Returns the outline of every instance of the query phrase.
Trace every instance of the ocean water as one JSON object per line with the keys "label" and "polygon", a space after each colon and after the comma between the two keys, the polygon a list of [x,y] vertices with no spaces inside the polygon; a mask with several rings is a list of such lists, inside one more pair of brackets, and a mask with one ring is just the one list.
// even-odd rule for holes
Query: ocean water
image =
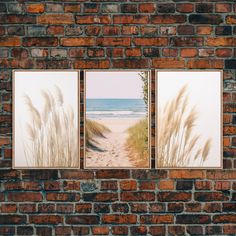
{"label": "ocean water", "polygon": [[86,99],[86,114],[87,118],[95,119],[104,118],[140,118],[145,116],[146,114],[146,108],[143,99]]}

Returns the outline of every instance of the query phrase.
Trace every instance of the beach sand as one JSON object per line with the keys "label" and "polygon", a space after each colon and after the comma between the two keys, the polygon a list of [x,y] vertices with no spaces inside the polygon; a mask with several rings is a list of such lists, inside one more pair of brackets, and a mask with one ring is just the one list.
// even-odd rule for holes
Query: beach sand
{"label": "beach sand", "polygon": [[126,145],[126,140],[128,136],[127,129],[132,126],[139,121],[139,119],[133,118],[121,118],[123,119],[115,118],[106,118],[102,119],[92,119],[104,125],[109,128],[111,132],[105,134],[105,138],[100,137],[96,137],[96,141],[98,142],[98,147],[102,149],[101,151],[97,151],[89,149],[86,153],[86,167],[92,168],[101,167],[108,168],[131,167],[135,167],[133,162],[130,159],[128,151]]}

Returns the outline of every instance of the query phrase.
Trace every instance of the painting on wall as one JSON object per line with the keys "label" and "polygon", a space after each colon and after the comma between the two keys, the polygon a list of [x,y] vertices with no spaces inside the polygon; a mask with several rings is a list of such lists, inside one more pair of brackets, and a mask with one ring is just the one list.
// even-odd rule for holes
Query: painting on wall
{"label": "painting on wall", "polygon": [[156,116],[155,120],[156,124],[156,168],[222,168],[222,71],[157,71],[156,76]]}
{"label": "painting on wall", "polygon": [[79,120],[79,71],[31,71],[33,70],[23,71],[18,70],[13,72],[13,137],[13,168],[25,169],[30,168],[79,168],[80,164],[79,153],[79,128],[78,124]]}
{"label": "painting on wall", "polygon": [[149,130],[149,83],[150,71],[85,71],[86,90],[85,93],[85,168],[150,168]]}

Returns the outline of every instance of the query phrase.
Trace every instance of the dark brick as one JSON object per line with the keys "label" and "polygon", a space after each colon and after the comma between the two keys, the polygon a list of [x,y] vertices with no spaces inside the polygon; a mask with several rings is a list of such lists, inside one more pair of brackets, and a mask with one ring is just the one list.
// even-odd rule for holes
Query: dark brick
{"label": "dark brick", "polygon": [[225,69],[236,69],[236,59],[228,59],[226,60],[225,61]]}
{"label": "dark brick", "polygon": [[6,4],[4,3],[0,3],[0,12],[6,12],[7,8],[6,10]]}
{"label": "dark brick", "polygon": [[196,4],[196,12],[203,13],[209,13],[213,12],[213,4],[211,3],[200,3]]}
{"label": "dark brick", "polygon": [[7,29],[9,35],[14,35],[23,36],[25,34],[25,30],[24,26],[9,26]]}
{"label": "dark brick", "polygon": [[203,228],[200,226],[187,226],[186,230],[188,234],[189,233],[191,235],[203,235]]}
{"label": "dark brick", "polygon": [[211,217],[209,215],[193,214],[195,215],[188,214],[185,214],[181,215],[177,215],[176,218],[176,223],[179,224],[209,224],[211,221]]}
{"label": "dark brick", "polygon": [[70,216],[66,217],[66,220],[65,220],[67,224],[74,224],[91,225],[98,224],[99,222],[99,216],[95,215],[72,215],[74,216]]}
{"label": "dark brick", "polygon": [[221,15],[215,15],[207,14],[209,15],[197,14],[193,14],[189,16],[189,22],[193,24],[208,24],[217,25],[223,22]]}
{"label": "dark brick", "polygon": [[0,215],[0,224],[5,225],[10,223],[13,224],[25,224],[26,222],[26,216],[24,215],[2,215],[4,214]]}
{"label": "dark brick", "polygon": [[206,234],[209,235],[221,235],[222,233],[222,227],[220,226],[213,225],[215,226],[206,226]]}
{"label": "dark brick", "polygon": [[177,181],[176,188],[176,190],[191,190],[193,187],[193,181],[183,181],[179,180],[181,181]]}
{"label": "dark brick", "polygon": [[31,226],[20,226],[18,227],[17,228],[17,234],[20,235],[33,235],[33,227]]}
{"label": "dark brick", "polygon": [[216,29],[215,33],[217,34],[215,35],[232,35],[232,27],[230,26],[217,26]]}
{"label": "dark brick", "polygon": [[121,12],[126,13],[136,13],[137,11],[137,4],[121,4]]}
{"label": "dark brick", "polygon": [[159,57],[160,53],[159,52],[159,48],[144,48],[143,53],[145,57]]}
{"label": "dark brick", "polygon": [[182,26],[178,26],[177,30],[178,34],[183,35],[193,35],[194,33],[194,27],[190,25],[184,25]]}
{"label": "dark brick", "polygon": [[168,4],[157,4],[157,11],[160,13],[174,13],[175,11],[175,5],[170,3],[166,3]]}

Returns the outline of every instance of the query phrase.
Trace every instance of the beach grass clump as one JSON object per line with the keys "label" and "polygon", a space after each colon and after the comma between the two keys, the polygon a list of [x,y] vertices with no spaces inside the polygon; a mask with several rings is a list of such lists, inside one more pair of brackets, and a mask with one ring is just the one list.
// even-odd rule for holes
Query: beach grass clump
{"label": "beach grass clump", "polygon": [[129,151],[130,149],[130,155],[131,159],[135,159],[132,157],[135,157],[137,163],[142,162],[142,163],[146,163],[146,161],[148,166],[148,119],[146,118],[139,120],[134,126],[130,127],[127,131],[128,131],[127,146]]}
{"label": "beach grass clump", "polygon": [[105,133],[111,132],[110,131],[110,129],[96,121],[88,119],[86,119],[85,126],[85,137],[86,147],[89,148],[96,147],[97,143],[98,142],[94,139],[97,137],[100,137],[105,138]]}
{"label": "beach grass clump", "polygon": [[24,140],[25,153],[28,165],[38,167],[79,167],[78,148],[78,126],[74,115],[74,111],[71,106],[64,104],[64,99],[60,88],[56,86],[54,93],[45,90],[41,90],[44,103],[42,111],[39,111],[33,103],[30,97],[25,94],[24,97],[25,103],[27,107],[31,118],[30,122],[26,124],[26,132],[28,136],[28,140]]}
{"label": "beach grass clump", "polygon": [[158,131],[157,140],[158,143],[157,148],[158,157],[157,162],[157,167],[187,167],[191,161],[198,161],[202,166],[208,157],[211,145],[211,139],[208,139],[203,146],[204,147],[199,147],[199,143],[201,136],[197,134],[194,129],[199,115],[195,107],[189,108],[189,96],[186,94],[187,90],[187,86],[183,86],[179,91],[175,98],[168,102],[163,109],[159,107],[158,112],[157,127]]}

